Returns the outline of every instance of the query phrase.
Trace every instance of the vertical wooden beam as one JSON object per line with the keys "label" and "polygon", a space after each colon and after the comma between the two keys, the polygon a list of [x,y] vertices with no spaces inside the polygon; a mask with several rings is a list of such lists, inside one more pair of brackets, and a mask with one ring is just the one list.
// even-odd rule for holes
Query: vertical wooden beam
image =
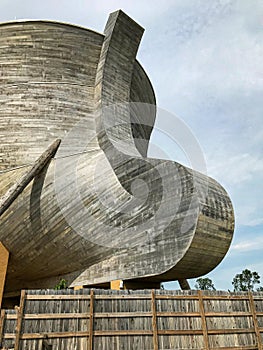
{"label": "vertical wooden beam", "polygon": [[153,337],[153,348],[154,350],[158,350],[159,349],[158,344],[158,330],[157,323],[156,306],[155,293],[153,289],[151,295],[152,313],[152,319]]}
{"label": "vertical wooden beam", "polygon": [[259,350],[263,350],[263,347],[262,340],[258,323],[257,315],[256,310],[255,304],[252,292],[249,291],[248,293],[249,297],[249,301],[250,309],[252,316],[255,332],[256,337],[257,341],[257,345]]}
{"label": "vertical wooden beam", "polygon": [[24,290],[21,291],[20,305],[18,309],[17,310],[17,323],[15,335],[15,343],[14,350],[19,350],[19,346],[21,330],[23,318],[24,311],[24,307],[26,295],[26,291]]}
{"label": "vertical wooden beam", "polygon": [[209,343],[207,327],[206,319],[205,314],[203,299],[203,296],[202,291],[199,290],[198,292],[199,302],[199,307],[201,319],[202,325],[203,336],[204,342],[204,348],[205,350],[209,350]]}
{"label": "vertical wooden beam", "polygon": [[5,316],[6,312],[5,310],[1,310],[0,323],[0,348],[3,348],[2,342],[3,340],[4,324],[5,320]]}
{"label": "vertical wooden beam", "polygon": [[90,296],[90,307],[89,324],[89,350],[93,350],[93,327],[94,309],[94,291],[95,290],[91,289]]}
{"label": "vertical wooden beam", "polygon": [[0,241],[0,308],[1,310],[2,301],[4,290],[6,275],[8,265],[9,253],[8,251]]}

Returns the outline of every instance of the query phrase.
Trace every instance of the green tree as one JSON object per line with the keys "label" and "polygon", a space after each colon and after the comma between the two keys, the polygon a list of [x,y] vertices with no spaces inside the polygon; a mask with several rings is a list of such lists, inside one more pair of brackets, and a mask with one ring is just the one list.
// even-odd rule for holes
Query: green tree
{"label": "green tree", "polygon": [[65,279],[61,279],[58,284],[53,288],[56,290],[68,289],[67,288],[67,281]]}
{"label": "green tree", "polygon": [[196,289],[205,290],[216,290],[212,281],[210,278],[198,278],[196,281],[195,287]]}
{"label": "green tree", "polygon": [[234,291],[253,291],[255,285],[260,283],[260,278],[259,274],[255,271],[251,272],[250,270],[246,269],[242,271],[242,273],[236,275],[233,279],[232,284],[234,288]]}

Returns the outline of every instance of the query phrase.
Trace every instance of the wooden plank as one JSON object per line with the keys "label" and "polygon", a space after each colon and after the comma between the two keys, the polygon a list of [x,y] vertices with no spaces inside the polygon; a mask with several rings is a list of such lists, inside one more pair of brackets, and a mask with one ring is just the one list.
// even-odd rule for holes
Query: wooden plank
{"label": "wooden plank", "polygon": [[92,289],[90,293],[90,305],[89,322],[89,350],[93,350],[93,327],[94,309],[94,290]]}
{"label": "wooden plank", "polygon": [[196,330],[190,329],[184,329],[178,330],[168,329],[166,330],[158,330],[158,335],[203,335],[203,330],[201,329],[194,329]]}
{"label": "wooden plank", "polygon": [[200,313],[194,312],[187,312],[189,313],[185,312],[156,312],[157,317],[199,317],[200,315]]}
{"label": "wooden plank", "polygon": [[[205,316],[208,317],[245,317],[252,317],[252,316],[250,312],[205,312]],[[263,313],[262,314],[263,316]]]}
{"label": "wooden plank", "polygon": [[90,295],[70,295],[72,294],[64,295],[35,295],[31,294],[33,295],[27,295],[27,300],[88,300],[90,299]]}
{"label": "wooden plank", "polygon": [[6,312],[5,310],[1,310],[0,321],[0,349],[2,346],[3,334],[4,330],[5,316]]}
{"label": "wooden plank", "polygon": [[153,348],[154,350],[158,350],[158,331],[157,324],[156,307],[155,294],[154,290],[152,290],[151,297],[152,315],[152,320],[153,338]]}
{"label": "wooden plank", "polygon": [[17,319],[17,315],[15,314],[6,314],[5,318],[8,320],[16,320]]}
{"label": "wooden plank", "polygon": [[247,295],[203,295],[203,300],[247,300],[249,299]]}
{"label": "wooden plank", "polygon": [[[210,335],[230,334],[254,333],[254,329],[252,328],[233,329],[235,328],[231,329],[215,329],[207,330],[207,334]],[[189,329],[185,329],[175,330],[170,329],[166,330],[158,330],[158,334],[165,335],[192,335],[203,334],[203,329],[195,329],[197,330]]]}
{"label": "wooden plank", "polygon": [[[89,337],[89,332],[87,331],[80,331],[78,332],[56,332],[41,334],[43,333],[26,333],[20,335],[22,336],[19,338],[24,340],[27,339],[42,339],[49,338],[47,339],[60,338],[81,337]],[[117,331],[93,331],[93,336],[124,336],[131,335],[129,336],[148,335],[152,335],[152,330],[119,330]],[[6,333],[4,337],[6,339],[13,339],[15,338],[15,334],[10,333]]]}
{"label": "wooden plank", "polygon": [[[252,316],[250,312],[205,312],[205,316],[208,317],[241,317],[245,316],[248,317],[252,317]],[[160,317],[199,317],[200,315],[200,313],[194,312],[157,312],[157,316]],[[258,315],[262,315],[263,317],[263,312],[261,313],[257,313]]]}
{"label": "wooden plank", "polygon": [[[51,300],[74,299],[89,299],[91,295],[72,295],[27,295],[27,299],[36,300],[48,300],[53,299]],[[125,295],[94,295],[94,299],[104,300],[111,299],[151,299],[151,294],[139,295],[127,294]],[[203,300],[242,300],[249,300],[249,298],[246,294],[246,296],[235,295],[237,296],[230,295],[230,296],[226,295],[224,296],[220,295],[212,296],[203,295]],[[160,295],[156,294],[154,299],[166,299],[193,300],[197,300],[199,299],[198,295]],[[263,299],[261,298],[254,296],[254,300],[259,299]]]}
{"label": "wooden plank", "polygon": [[258,322],[257,316],[256,309],[253,297],[253,295],[249,290],[248,294],[249,296],[249,300],[250,310],[252,314],[253,321],[255,332],[256,337],[258,346],[258,349],[261,350],[263,349],[262,346],[262,340],[259,327]]}
{"label": "wooden plank", "polygon": [[94,298],[100,300],[115,299],[113,300],[119,299],[123,299],[127,300],[129,299],[134,300],[138,299],[142,300],[142,299],[146,300],[150,300],[151,299],[151,295],[150,294],[140,295],[127,294],[123,295],[119,294],[120,295],[95,295]]}
{"label": "wooden plank", "polygon": [[[86,300],[90,299],[90,295],[39,295],[35,295],[31,294],[33,295],[27,295],[27,299],[30,300],[77,300],[82,299]],[[102,300],[115,299],[146,299],[150,300],[151,296],[147,294],[145,295],[130,295],[126,294],[128,295],[94,295],[94,299]]]}
{"label": "wooden plank", "polygon": [[15,333],[4,333],[3,335],[3,339],[15,339],[16,335]]}
{"label": "wooden plank", "polygon": [[[78,332],[63,332],[39,333],[27,333],[21,334],[20,339],[34,339],[57,338],[83,337],[85,336],[89,337],[90,332],[86,331],[80,331]],[[93,331],[93,336],[138,336],[151,335],[153,334],[152,330],[112,330],[106,331]],[[170,329],[166,330],[157,330],[158,335],[203,335],[203,329],[181,329],[179,330]],[[216,330],[218,329],[208,330],[208,334],[210,335],[237,334],[254,333],[254,328],[244,328],[240,329],[224,329]],[[12,339],[16,338],[16,333],[6,333],[2,338],[8,339]]]}
{"label": "wooden plank", "polygon": [[208,333],[206,320],[205,313],[204,309],[203,296],[202,292],[199,289],[198,293],[199,299],[199,307],[201,319],[202,324],[203,336],[204,342],[204,346],[205,350],[209,350],[209,344]]}
{"label": "wooden plank", "polygon": [[[35,314],[24,314],[23,318],[26,319],[68,319],[72,318],[72,319],[76,318],[83,319],[90,316],[85,313],[37,313]],[[125,318],[132,317],[130,318],[139,317],[152,317],[152,312],[125,312],[103,313],[102,312],[98,313],[96,311],[96,318]],[[251,312],[205,312],[205,317],[241,317],[245,316],[248,317],[252,317]],[[156,317],[199,317],[201,313],[195,312],[156,312]],[[17,319],[17,314],[7,314],[5,319],[12,320]],[[256,314],[259,316],[263,316],[263,311]]]}
{"label": "wooden plank", "polygon": [[[88,317],[90,316],[85,313],[43,313],[39,314],[24,314],[23,319],[41,320],[42,319],[74,319],[78,318],[79,319],[83,319]],[[8,314],[10,315],[6,315],[6,319],[13,320],[17,318],[17,315],[13,314]]]}
{"label": "wooden plank", "polygon": [[[203,300],[247,300],[249,299],[247,295],[203,295]],[[171,295],[167,294],[165,295],[156,295],[156,299],[167,299],[192,300],[198,300],[200,296],[196,295]],[[262,299],[262,296],[261,298],[258,299]]]}
{"label": "wooden plank", "polygon": [[[85,313],[37,313],[35,314],[24,314],[23,318],[26,319],[72,319],[76,318],[83,319],[90,316]],[[148,317],[152,317],[152,312],[119,312],[109,313],[95,312],[96,318],[121,318]],[[205,312],[205,317],[252,317],[251,312]],[[193,312],[156,312],[156,317],[199,317],[201,313]],[[17,319],[17,314],[7,314],[5,319],[12,320]],[[256,314],[262,316],[263,316],[263,312],[261,312]]]}
{"label": "wooden plank", "polygon": [[62,140],[59,139],[54,142],[48,148],[35,162],[32,168],[21,177],[18,182],[13,185],[5,194],[5,195],[0,198],[0,216],[7,210],[14,201],[23,191],[31,181],[32,181],[34,177],[40,173],[54,156]]}
{"label": "wooden plank", "polygon": [[78,332],[61,332],[43,333],[26,333],[21,335],[21,339],[25,340],[42,339],[47,339],[62,338],[81,337],[87,337],[89,336],[89,332],[87,331],[80,331]]}
{"label": "wooden plank", "polygon": [[96,311],[95,316],[97,318],[126,318],[133,317],[131,318],[144,317],[152,317],[152,312],[122,312],[104,313],[97,313]]}
{"label": "wooden plank", "polygon": [[254,328],[233,328],[229,329],[214,329],[208,330],[208,334],[211,335],[229,334],[241,334],[250,333],[254,333]]}
{"label": "wooden plank", "polygon": [[151,335],[153,334],[152,330],[118,330],[114,331],[94,331],[94,336],[132,336],[138,336]]}
{"label": "wooden plank", "polygon": [[221,347],[211,348],[214,350],[258,350],[258,347],[256,345],[252,345],[250,346],[245,346],[239,347],[241,346],[225,347]]}
{"label": "wooden plank", "polygon": [[175,300],[173,299],[184,300],[198,300],[198,295],[168,295],[170,294],[160,295],[156,294],[155,298],[157,299],[155,300],[159,299],[170,300],[168,299]]}
{"label": "wooden plank", "polygon": [[[81,332],[63,332],[43,333],[27,333],[21,334],[20,339],[25,340],[32,340],[43,339],[50,338],[48,339],[61,338],[80,337],[82,337],[89,336],[89,332],[85,331]],[[14,339],[16,338],[16,334],[14,333],[5,333],[3,338],[6,339]]]}
{"label": "wooden plank", "polygon": [[19,350],[19,345],[21,333],[21,329],[23,318],[24,307],[26,295],[26,291],[24,290],[21,291],[20,305],[17,311],[17,323],[15,335],[15,343],[14,350]]}
{"label": "wooden plank", "polygon": [[[91,316],[89,314],[83,313],[59,313],[55,314],[51,313],[44,314],[24,314],[24,319],[72,319],[76,318],[83,319],[88,318]],[[152,313],[150,312],[123,312],[117,313],[96,313],[96,318],[113,318],[142,317],[152,317]],[[13,320],[17,318],[17,315],[9,314],[7,316],[6,314],[6,319]],[[168,317],[171,314],[171,317],[173,313],[166,313]],[[185,312],[183,315],[186,316]],[[197,316],[200,314],[196,314]],[[161,317],[161,312],[160,315]]]}

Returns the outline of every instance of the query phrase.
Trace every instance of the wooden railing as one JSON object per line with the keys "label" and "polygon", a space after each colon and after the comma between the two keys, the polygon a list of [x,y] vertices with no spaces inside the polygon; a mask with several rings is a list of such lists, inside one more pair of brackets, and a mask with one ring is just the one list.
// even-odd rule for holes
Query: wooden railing
{"label": "wooden railing", "polygon": [[257,349],[263,350],[262,342],[263,330],[263,295],[254,295],[250,293],[239,295],[227,293],[223,294],[204,293],[200,291],[192,293],[165,294],[161,291],[146,291],[142,294],[129,294],[125,293],[111,294],[106,291],[83,290],[69,294],[32,294],[22,290],[20,304],[16,311],[2,310],[0,318],[0,346],[18,350],[30,348],[29,343],[36,344],[42,343],[43,349],[70,349],[77,344],[77,349],[82,349],[85,343],[85,349],[94,350],[99,349],[104,343],[104,349],[117,349],[123,338],[127,341],[138,341],[141,349],[150,349],[159,350],[164,348],[177,349],[218,349],[216,350],[244,349],[248,350]]}

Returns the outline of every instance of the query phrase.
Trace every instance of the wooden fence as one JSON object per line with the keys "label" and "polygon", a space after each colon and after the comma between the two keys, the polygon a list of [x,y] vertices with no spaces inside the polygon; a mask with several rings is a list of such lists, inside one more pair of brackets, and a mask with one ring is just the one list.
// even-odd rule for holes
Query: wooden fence
{"label": "wooden fence", "polygon": [[150,290],[136,291],[120,291],[83,289],[78,291],[67,290],[63,291],[43,290],[39,291],[22,291],[20,305],[16,310],[2,310],[0,320],[0,341],[2,348],[20,350],[69,349],[92,350],[115,350],[206,349],[215,349],[219,350],[242,349],[250,350],[255,349],[263,350],[263,293],[248,293],[238,294],[218,292]]}

